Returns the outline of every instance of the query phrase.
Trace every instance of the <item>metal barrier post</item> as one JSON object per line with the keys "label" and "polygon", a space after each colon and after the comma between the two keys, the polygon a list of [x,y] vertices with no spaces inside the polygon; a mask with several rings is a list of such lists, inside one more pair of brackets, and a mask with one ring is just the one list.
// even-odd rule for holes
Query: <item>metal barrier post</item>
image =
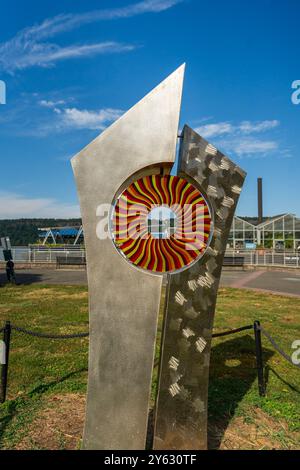
{"label": "metal barrier post", "polygon": [[6,321],[5,324],[3,335],[3,339],[5,346],[5,362],[2,366],[1,371],[1,388],[0,403],[4,403],[6,399],[7,383],[8,376],[9,354],[10,347],[11,329],[11,325],[9,321]]}
{"label": "metal barrier post", "polygon": [[258,385],[259,395],[261,396],[265,396],[265,391],[264,370],[263,362],[262,345],[261,339],[260,322],[255,320],[254,325],[255,346],[256,350],[256,361],[257,367],[258,381]]}

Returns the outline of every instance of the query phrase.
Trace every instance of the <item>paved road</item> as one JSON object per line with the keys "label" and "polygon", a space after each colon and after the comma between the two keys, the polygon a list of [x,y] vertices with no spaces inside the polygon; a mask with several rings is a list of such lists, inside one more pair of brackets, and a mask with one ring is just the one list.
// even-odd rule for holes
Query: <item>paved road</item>
{"label": "paved road", "polygon": [[221,285],[231,287],[270,291],[274,293],[296,296],[300,296],[300,270],[290,271],[264,270],[244,271],[235,271],[223,270],[221,281]]}
{"label": "paved road", "polygon": [[[262,270],[246,271],[239,270],[235,271],[224,269],[222,275],[221,282],[221,286],[224,286],[270,291],[274,293],[279,293],[296,296],[300,296],[300,270],[290,271],[266,271]],[[32,270],[22,270],[16,271],[17,278],[17,282],[21,284],[29,284],[34,283],[51,284],[78,285],[87,284],[86,271],[80,270],[30,269]],[[0,285],[5,284],[5,277],[4,273],[0,273]]]}
{"label": "paved road", "polygon": [[[60,269],[50,269],[35,268],[31,269],[24,269],[16,270],[16,279],[18,284],[30,284],[34,283],[45,284],[52,284],[75,285],[80,285],[87,284],[87,278],[85,270],[77,269],[70,270]],[[0,272],[0,285],[3,285],[6,281],[6,275]]]}

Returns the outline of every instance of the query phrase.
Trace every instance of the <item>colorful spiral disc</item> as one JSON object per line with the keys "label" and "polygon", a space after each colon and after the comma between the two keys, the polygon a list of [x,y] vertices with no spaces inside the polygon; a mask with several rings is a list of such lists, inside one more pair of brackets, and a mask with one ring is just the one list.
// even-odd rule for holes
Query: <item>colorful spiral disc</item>
{"label": "colorful spiral disc", "polygon": [[189,266],[203,254],[209,244],[211,228],[211,218],[208,205],[200,191],[185,179],[175,176],[150,175],[139,179],[130,184],[117,199],[113,211],[111,223],[111,230],[113,242],[118,250],[129,262],[138,267],[156,273],[175,272]]}

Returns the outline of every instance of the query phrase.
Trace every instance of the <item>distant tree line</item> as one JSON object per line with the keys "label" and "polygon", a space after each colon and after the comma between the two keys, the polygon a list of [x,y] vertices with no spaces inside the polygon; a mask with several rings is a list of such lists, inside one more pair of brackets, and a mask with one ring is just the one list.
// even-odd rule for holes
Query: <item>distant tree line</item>
{"label": "distant tree line", "polygon": [[70,227],[75,226],[81,226],[81,219],[43,219],[35,218],[33,219],[6,219],[0,220],[0,237],[9,236],[12,246],[26,246],[32,243],[36,243],[39,241],[39,237],[38,228],[49,227],[53,227],[66,226]]}

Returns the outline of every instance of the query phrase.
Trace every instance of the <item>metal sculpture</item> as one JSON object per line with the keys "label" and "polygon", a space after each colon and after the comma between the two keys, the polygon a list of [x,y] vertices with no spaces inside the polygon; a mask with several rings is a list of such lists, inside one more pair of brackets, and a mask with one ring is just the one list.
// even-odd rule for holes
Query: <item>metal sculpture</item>
{"label": "metal sculpture", "polygon": [[83,444],[83,449],[145,449],[148,410],[158,314],[163,275],[167,276],[167,292],[156,413],[154,448],[162,449],[206,448],[208,370],[210,343],[214,310],[224,251],[232,218],[245,175],[243,171],[188,127],[184,128],[181,140],[179,174],[169,175],[175,159],[184,66],[182,66],[72,159],[79,194],[85,239],[88,273],[90,312],[90,334],[89,373],[86,416]]}

